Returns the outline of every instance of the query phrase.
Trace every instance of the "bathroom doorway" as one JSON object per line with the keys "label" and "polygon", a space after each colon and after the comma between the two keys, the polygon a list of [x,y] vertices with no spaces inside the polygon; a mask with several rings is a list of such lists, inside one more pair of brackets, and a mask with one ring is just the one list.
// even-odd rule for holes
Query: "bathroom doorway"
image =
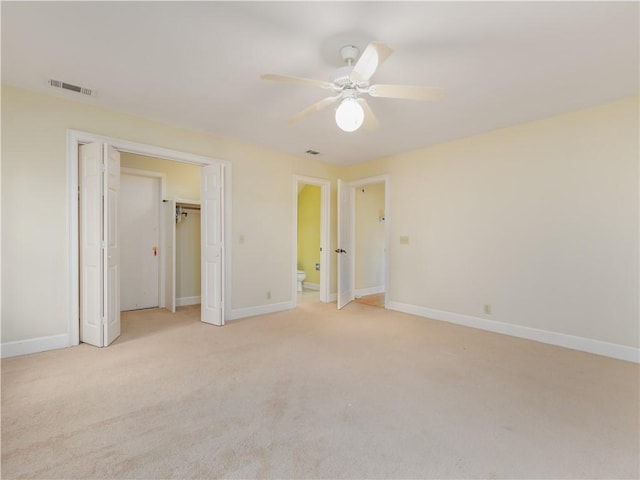
{"label": "bathroom doorway", "polygon": [[330,184],[328,180],[308,177],[294,176],[293,202],[294,208],[293,220],[294,230],[293,244],[294,248],[292,277],[294,306],[302,303],[329,302],[329,200]]}

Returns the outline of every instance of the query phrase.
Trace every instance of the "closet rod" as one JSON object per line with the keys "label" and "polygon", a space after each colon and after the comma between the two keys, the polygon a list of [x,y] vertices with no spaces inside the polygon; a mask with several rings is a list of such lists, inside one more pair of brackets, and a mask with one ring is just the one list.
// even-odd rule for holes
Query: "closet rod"
{"label": "closet rod", "polygon": [[[179,206],[184,209],[200,210],[201,209],[200,206],[196,205],[178,202],[176,202],[176,206]],[[163,199],[162,202],[165,203],[170,201],[171,200]]]}

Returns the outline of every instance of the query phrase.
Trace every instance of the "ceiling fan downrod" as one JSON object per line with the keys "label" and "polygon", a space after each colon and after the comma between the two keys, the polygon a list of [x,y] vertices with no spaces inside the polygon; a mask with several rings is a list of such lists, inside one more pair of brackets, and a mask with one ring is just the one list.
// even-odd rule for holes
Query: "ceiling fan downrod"
{"label": "ceiling fan downrod", "polygon": [[353,66],[359,54],[359,48],[353,45],[346,45],[340,49],[340,53],[341,57],[345,63],[349,66]]}

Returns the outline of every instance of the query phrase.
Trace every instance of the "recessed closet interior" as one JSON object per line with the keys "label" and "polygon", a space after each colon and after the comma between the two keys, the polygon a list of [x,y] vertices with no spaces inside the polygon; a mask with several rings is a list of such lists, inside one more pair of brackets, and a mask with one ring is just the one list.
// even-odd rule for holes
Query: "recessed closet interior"
{"label": "recessed closet interior", "polygon": [[[160,215],[165,215],[164,229],[170,231],[168,223],[171,218],[175,226],[175,272],[170,268],[160,268],[156,282],[160,285],[160,275],[163,270],[169,275],[175,275],[175,306],[199,304],[201,291],[200,234],[200,166],[193,165],[146,156],[121,152],[121,167],[124,171],[137,172],[141,174],[148,173],[163,177],[164,190],[159,198],[159,202],[176,204],[174,214],[167,213],[168,205],[160,205]],[[166,261],[168,251],[160,251],[160,244],[152,254],[157,254],[159,259]],[[159,288],[158,306],[165,306],[164,297],[166,289]],[[143,252],[156,246],[137,246]],[[130,240],[131,248],[135,247],[136,238]],[[160,243],[164,245],[165,250],[171,247],[165,241]],[[125,234],[126,225],[121,225],[121,233]],[[157,215],[156,211],[147,213],[151,215]],[[131,255],[132,261],[136,261],[135,255]],[[170,279],[165,279],[167,286]]]}

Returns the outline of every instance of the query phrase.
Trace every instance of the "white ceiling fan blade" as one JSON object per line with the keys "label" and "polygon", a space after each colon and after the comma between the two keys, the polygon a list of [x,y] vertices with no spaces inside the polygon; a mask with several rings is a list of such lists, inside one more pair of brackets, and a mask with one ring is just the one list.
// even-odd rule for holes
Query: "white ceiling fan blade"
{"label": "white ceiling fan blade", "polygon": [[443,89],[432,87],[413,86],[401,85],[371,85],[368,89],[369,94],[374,97],[378,97],[404,99],[435,101],[442,99],[444,95]]}
{"label": "white ceiling fan blade", "polygon": [[290,124],[296,123],[305,117],[320,110],[333,103],[340,99],[342,95],[338,95],[333,97],[328,97],[312,105],[296,115],[289,120]]}
{"label": "white ceiling fan blade", "polygon": [[323,81],[299,77],[285,75],[269,74],[264,74],[260,76],[262,79],[269,80],[298,84],[322,88],[327,89],[331,89],[334,87],[331,83]]}
{"label": "white ceiling fan blade", "polygon": [[363,108],[364,116],[363,128],[369,130],[375,129],[379,127],[379,123],[375,115],[368,104],[364,98],[358,98],[357,101],[361,106]]}
{"label": "white ceiling fan blade", "polygon": [[370,42],[354,66],[350,76],[352,81],[359,83],[368,81],[378,68],[393,52],[393,50],[385,44],[381,42]]}

